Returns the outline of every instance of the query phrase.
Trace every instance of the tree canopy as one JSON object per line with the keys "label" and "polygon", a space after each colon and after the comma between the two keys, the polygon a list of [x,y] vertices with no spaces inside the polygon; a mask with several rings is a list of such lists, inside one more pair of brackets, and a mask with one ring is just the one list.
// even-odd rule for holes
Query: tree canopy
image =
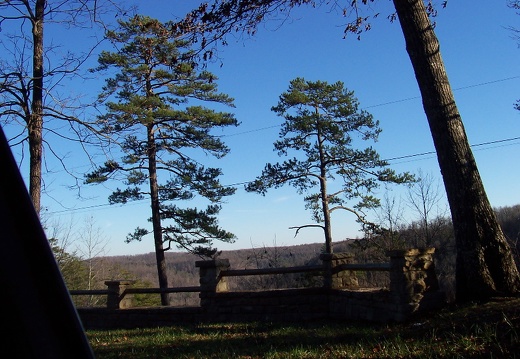
{"label": "tree canopy", "polygon": [[[368,223],[365,219],[364,210],[379,206],[379,199],[374,196],[374,190],[383,182],[401,183],[411,181],[414,177],[406,173],[398,175],[388,167],[388,163],[380,158],[377,152],[371,147],[356,149],[361,144],[356,140],[367,141],[376,141],[380,132],[379,123],[367,112],[359,109],[359,104],[352,91],[345,88],[342,82],[331,84],[321,81],[307,81],[301,77],[290,82],[289,90],[280,96],[278,104],[271,109],[285,119],[280,130],[279,139],[273,145],[280,156],[291,156],[294,152],[294,157],[281,163],[267,164],[259,177],[246,186],[247,190],[265,194],[268,188],[274,188],[289,184],[296,188],[300,194],[305,194],[306,208],[311,210],[313,221],[319,224],[294,227],[298,231],[309,226],[323,228],[327,253],[332,253],[331,212],[342,209],[355,213],[358,221],[364,225]],[[316,194],[307,192],[317,189]]]}
{"label": "tree canopy", "polygon": [[[121,159],[112,159],[86,176],[86,183],[97,183],[112,179],[121,179],[127,188],[115,190],[109,198],[110,203],[119,203],[146,198],[150,198],[152,230],[138,228],[127,237],[127,241],[140,240],[149,233],[153,233],[156,251],[161,288],[168,286],[164,261],[164,251],[169,249],[172,243],[183,249],[204,256],[213,256],[218,251],[211,246],[214,240],[230,242],[234,239],[234,235],[220,228],[217,218],[222,198],[234,194],[235,188],[222,186],[219,181],[222,169],[204,166],[195,156],[200,153],[218,158],[225,156],[229,150],[220,138],[212,134],[212,130],[219,127],[237,126],[238,122],[231,113],[216,111],[203,106],[204,102],[233,106],[233,99],[217,90],[216,77],[207,71],[198,71],[196,63],[190,60],[190,44],[175,37],[169,30],[169,25],[145,16],[136,16],[128,21],[120,21],[120,30],[109,32],[107,36],[116,46],[118,50],[114,52],[103,52],[100,56],[98,70],[116,69],[116,74],[108,79],[99,100],[106,106],[106,113],[98,117],[98,125],[103,132],[111,135],[121,151]],[[185,203],[197,196],[207,199],[210,204],[204,209],[190,208],[172,202]]]}

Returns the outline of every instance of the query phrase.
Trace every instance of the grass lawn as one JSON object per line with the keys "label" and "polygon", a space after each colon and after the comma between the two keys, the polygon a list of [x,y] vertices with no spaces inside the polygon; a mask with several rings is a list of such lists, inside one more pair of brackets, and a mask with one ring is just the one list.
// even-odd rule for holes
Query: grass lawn
{"label": "grass lawn", "polygon": [[408,323],[392,324],[351,323],[347,322],[265,323],[204,324],[146,329],[99,331],[87,331],[87,335],[97,358],[249,358],[415,358],[520,358],[520,298],[497,298],[486,303],[447,308],[441,311],[416,318]]}

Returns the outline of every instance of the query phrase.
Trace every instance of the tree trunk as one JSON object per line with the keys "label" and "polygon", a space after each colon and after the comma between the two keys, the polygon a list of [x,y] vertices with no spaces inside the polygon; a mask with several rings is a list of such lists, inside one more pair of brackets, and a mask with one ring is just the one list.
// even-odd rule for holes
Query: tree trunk
{"label": "tree trunk", "polygon": [[29,192],[36,212],[39,217],[41,204],[41,193],[42,151],[43,111],[43,86],[44,70],[43,28],[44,22],[45,0],[36,0],[35,11],[32,27],[33,47],[32,106],[30,114],[27,125],[30,157]]}
{"label": "tree trunk", "polygon": [[323,147],[323,141],[320,126],[320,115],[317,107],[315,110],[317,124],[316,128],[317,134],[317,141],[319,149],[320,163],[320,194],[324,224],[325,246],[325,253],[329,254],[333,253],[332,241],[331,220],[330,216],[329,203],[327,191],[327,177],[325,155]]}
{"label": "tree trunk", "polygon": [[[160,214],[156,159],[156,148],[153,130],[153,125],[147,125],[149,174],[149,180],[151,199],[152,220],[153,234],[155,246],[156,261],[158,273],[159,286],[162,290],[168,288],[168,283],[166,263],[163,244],[162,228]],[[170,305],[169,297],[169,293],[161,293],[161,303],[164,307]]]}
{"label": "tree trunk", "polygon": [[327,192],[326,174],[322,174],[320,178],[320,192],[321,198],[322,210],[324,217],[324,223],[325,245],[325,252],[332,255],[333,251],[332,239],[331,222],[328,197]]}
{"label": "tree trunk", "polygon": [[456,281],[456,293],[458,301],[486,299],[493,295],[506,295],[516,293],[520,290],[520,277],[509,246],[503,234],[486,194],[458,111],[441,56],[439,44],[425,9],[423,0],[393,0],[406,42],[406,46],[422,96],[424,108],[429,124],[450,207],[455,232],[457,252]]}

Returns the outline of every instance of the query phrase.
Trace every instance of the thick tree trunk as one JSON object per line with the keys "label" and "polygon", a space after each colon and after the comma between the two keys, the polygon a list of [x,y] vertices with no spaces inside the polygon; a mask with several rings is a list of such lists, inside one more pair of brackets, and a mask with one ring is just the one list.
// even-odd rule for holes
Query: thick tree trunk
{"label": "thick tree trunk", "polygon": [[33,46],[33,77],[31,114],[27,124],[30,159],[29,188],[29,192],[36,212],[39,217],[41,204],[41,189],[42,155],[43,107],[43,84],[44,70],[43,28],[44,22],[45,0],[38,0],[36,2],[32,28]]}
{"label": "thick tree trunk", "polygon": [[[152,124],[147,126],[148,144],[149,180],[151,199],[152,223],[157,267],[159,283],[159,287],[162,289],[168,288],[168,281],[164,247],[163,242],[162,228],[160,214],[156,159],[156,148]],[[169,297],[169,293],[161,293],[161,304],[165,306],[170,305]]]}
{"label": "thick tree trunk", "polygon": [[462,301],[483,299],[496,295],[517,293],[520,288],[520,277],[509,246],[503,234],[486,194],[458,111],[441,56],[439,44],[425,9],[423,0],[393,0],[405,38],[406,46],[422,96],[424,109],[428,120],[451,211],[455,232],[457,252],[456,283],[457,300]]}

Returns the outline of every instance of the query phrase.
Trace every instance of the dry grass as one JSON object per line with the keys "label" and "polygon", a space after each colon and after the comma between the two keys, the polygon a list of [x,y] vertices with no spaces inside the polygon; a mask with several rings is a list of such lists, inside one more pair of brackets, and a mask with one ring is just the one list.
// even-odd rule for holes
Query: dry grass
{"label": "dry grass", "polygon": [[382,325],[343,322],[273,323],[204,324],[189,326],[177,326],[148,329],[105,331],[88,331],[87,333],[97,358],[249,358],[431,358],[520,358],[520,298],[498,298],[485,303],[450,307],[438,312],[419,317],[407,323]]}

